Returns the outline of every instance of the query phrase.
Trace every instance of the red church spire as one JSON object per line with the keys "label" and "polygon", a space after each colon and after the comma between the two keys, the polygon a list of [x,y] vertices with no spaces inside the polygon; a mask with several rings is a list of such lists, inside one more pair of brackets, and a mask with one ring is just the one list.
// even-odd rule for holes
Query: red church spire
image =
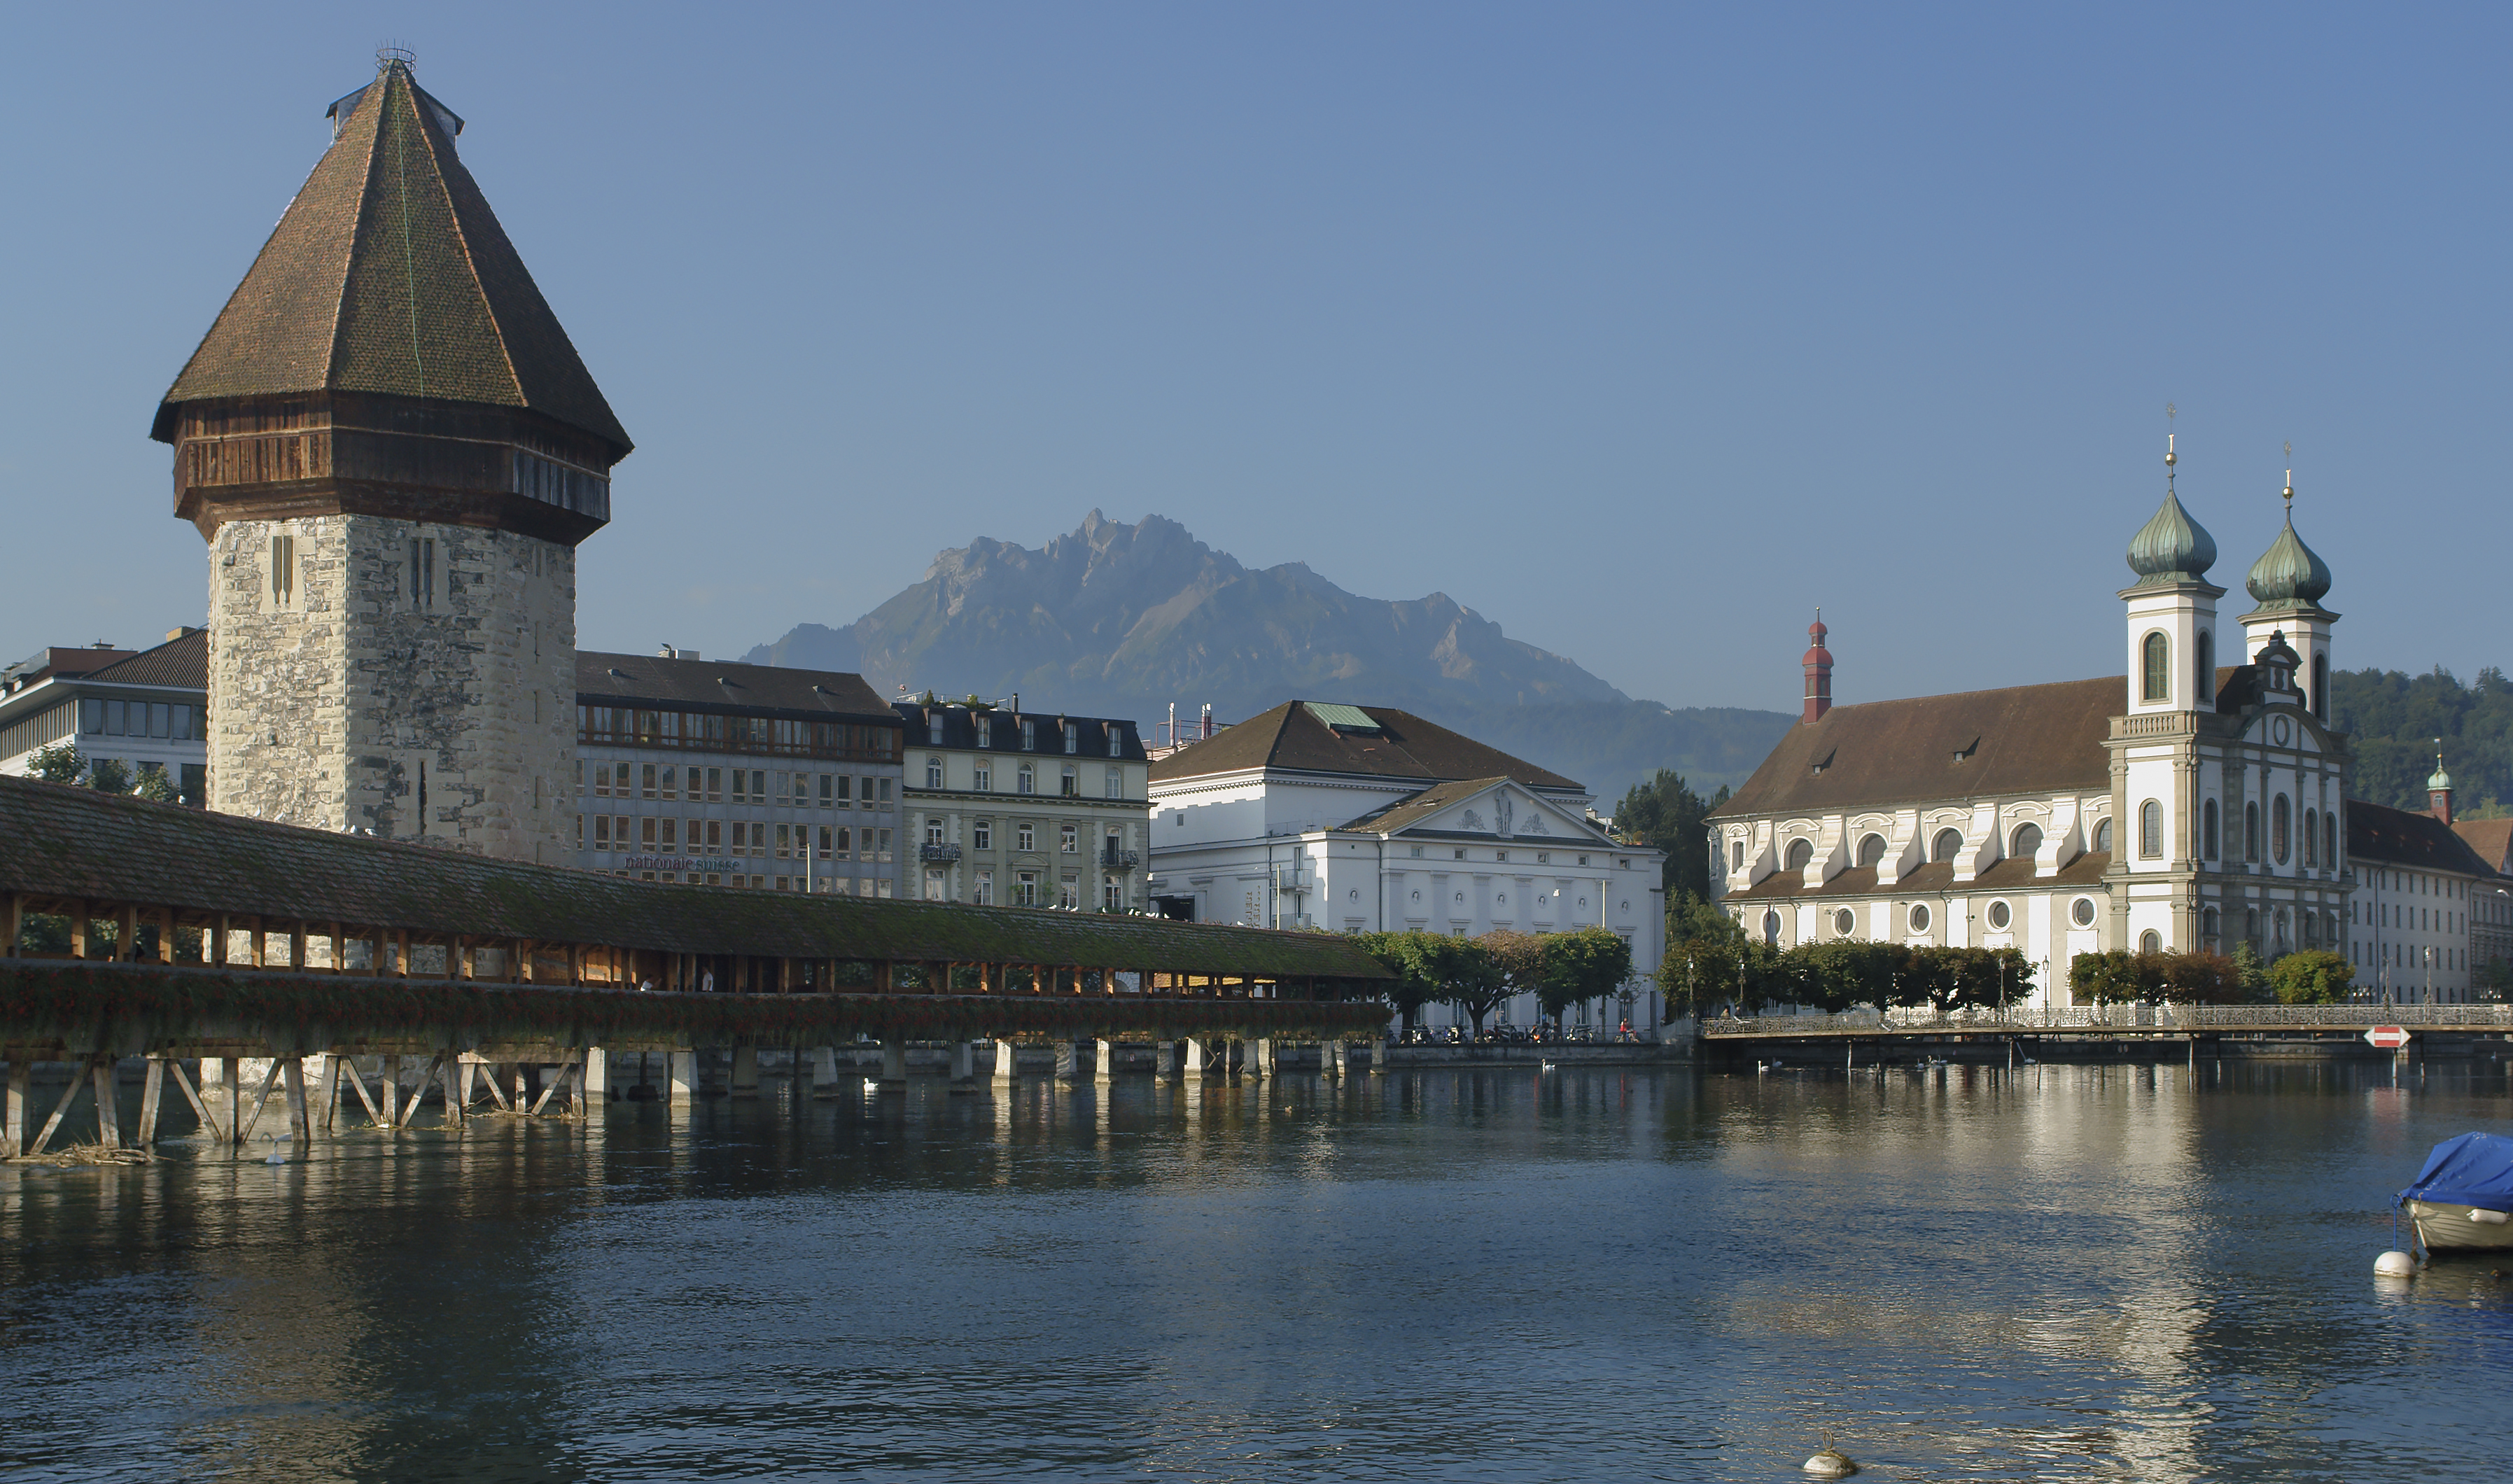
{"label": "red church spire", "polygon": [[1828,632],[1817,608],[1815,620],[1808,629],[1811,645],[1803,659],[1805,680],[1804,722],[1811,723],[1819,719],[1831,707],[1831,673],[1833,658],[1823,643]]}

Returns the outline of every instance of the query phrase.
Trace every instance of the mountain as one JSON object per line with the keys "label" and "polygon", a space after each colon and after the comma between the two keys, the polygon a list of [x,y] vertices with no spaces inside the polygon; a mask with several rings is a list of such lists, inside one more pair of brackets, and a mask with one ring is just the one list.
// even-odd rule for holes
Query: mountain
{"label": "mountain", "polygon": [[1093,511],[1075,531],[1035,549],[984,538],[939,553],[923,579],[842,629],[807,623],[744,656],[745,662],[859,672],[880,691],[1009,699],[1017,692],[1026,707],[1137,718],[1149,736],[1175,701],[1184,724],[1208,702],[1224,722],[1255,714],[1293,697],[1400,706],[1587,783],[1608,806],[1659,767],[1676,768],[1703,789],[1743,781],[1793,718],[1781,713],[1727,708],[1675,709],[1628,697],[1570,660],[1517,640],[1443,592],[1406,601],[1356,596],[1296,562],[1252,570],[1162,515],[1125,526]]}

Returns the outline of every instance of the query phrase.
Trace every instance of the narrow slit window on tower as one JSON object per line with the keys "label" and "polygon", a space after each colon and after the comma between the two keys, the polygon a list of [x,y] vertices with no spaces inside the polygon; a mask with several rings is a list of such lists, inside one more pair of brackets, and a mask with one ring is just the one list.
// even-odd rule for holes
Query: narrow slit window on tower
{"label": "narrow slit window on tower", "polygon": [[270,537],[270,578],[272,602],[278,607],[293,606],[296,572],[293,536],[283,534]]}
{"label": "narrow slit window on tower", "polygon": [[2196,636],[2194,675],[2194,705],[2204,702],[2213,702],[2216,690],[2214,673],[2213,636],[2209,630],[2201,629]]}
{"label": "narrow slit window on tower", "polygon": [[435,542],[433,539],[414,538],[409,541],[409,590],[413,611],[429,613],[435,606]]}

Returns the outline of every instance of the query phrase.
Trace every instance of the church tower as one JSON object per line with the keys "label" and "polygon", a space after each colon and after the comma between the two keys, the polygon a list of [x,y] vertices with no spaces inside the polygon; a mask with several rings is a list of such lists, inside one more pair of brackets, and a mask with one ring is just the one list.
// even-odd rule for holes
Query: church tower
{"label": "church tower", "polygon": [[2330,569],[2295,534],[2292,518],[2294,492],[2291,470],[2284,490],[2285,523],[2281,534],[2249,572],[2246,587],[2258,606],[2241,620],[2247,635],[2247,651],[2255,652],[2280,633],[2300,657],[2296,679],[2309,714],[2327,727],[2331,722],[2328,694],[2333,626],[2340,616],[2320,605],[2333,583]]}
{"label": "church tower", "polygon": [[575,548],[609,520],[610,472],[632,445],[456,152],[463,121],[415,83],[409,54],[387,49],[375,81],[331,105],[333,140],[158,409],[151,436],[174,446],[174,513],[195,525],[210,546],[210,807],[296,824],[363,830],[507,859],[558,863],[575,854]]}
{"label": "church tower", "polygon": [[2205,580],[2217,554],[2212,536],[2180,506],[2174,487],[2178,458],[2168,435],[2168,491],[2163,504],[2134,538],[2126,559],[2139,581],[2119,593],[2127,608],[2128,715],[2214,710],[2216,697],[2215,661],[2216,601],[2225,591]]}

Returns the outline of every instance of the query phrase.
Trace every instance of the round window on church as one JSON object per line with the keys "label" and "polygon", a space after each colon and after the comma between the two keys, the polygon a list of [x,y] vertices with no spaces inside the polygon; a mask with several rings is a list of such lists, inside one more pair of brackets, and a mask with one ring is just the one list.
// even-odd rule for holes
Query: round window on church
{"label": "round window on church", "polygon": [[1853,909],[1845,908],[1836,909],[1833,915],[1833,927],[1837,936],[1846,937],[1851,935],[1855,929],[1855,919]]}
{"label": "round window on church", "polygon": [[1907,911],[1907,920],[1911,933],[1926,933],[1930,928],[1932,920],[1931,909],[1925,904],[1914,903]]}
{"label": "round window on church", "polygon": [[2095,904],[2091,898],[2078,898],[2072,904],[2070,914],[2072,923],[2079,928],[2092,927],[2095,919]]}
{"label": "round window on church", "polygon": [[2003,901],[1990,902],[1987,911],[1987,919],[1990,927],[1997,931],[2005,931],[2010,927],[2012,919],[2010,904]]}

